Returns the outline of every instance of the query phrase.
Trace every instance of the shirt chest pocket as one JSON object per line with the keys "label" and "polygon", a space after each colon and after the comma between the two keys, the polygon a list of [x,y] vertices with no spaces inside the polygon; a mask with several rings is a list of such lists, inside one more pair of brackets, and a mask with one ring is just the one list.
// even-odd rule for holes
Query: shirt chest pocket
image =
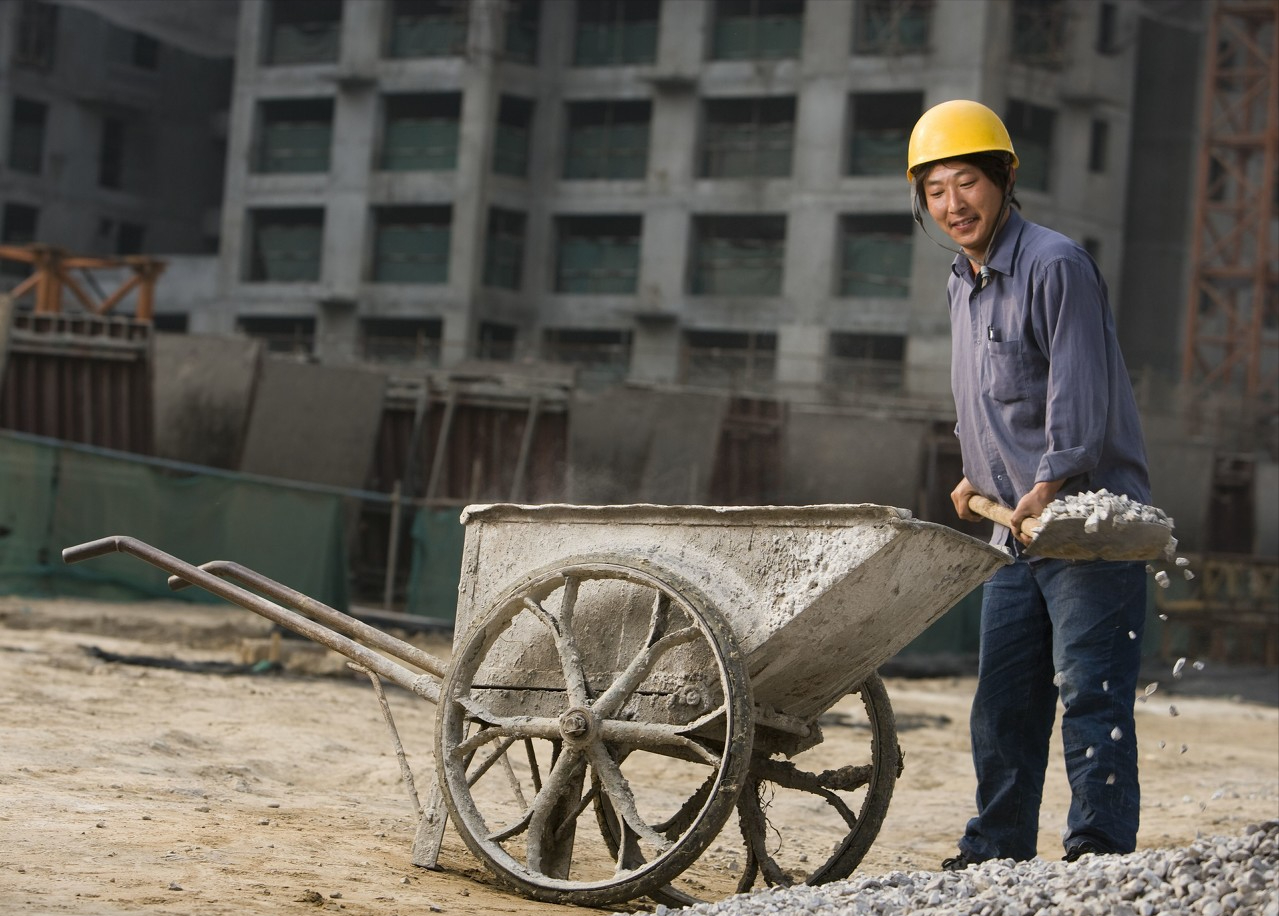
{"label": "shirt chest pocket", "polygon": [[987,351],[985,387],[990,396],[998,401],[1007,403],[1023,399],[1028,394],[1026,357],[1022,340],[987,341]]}

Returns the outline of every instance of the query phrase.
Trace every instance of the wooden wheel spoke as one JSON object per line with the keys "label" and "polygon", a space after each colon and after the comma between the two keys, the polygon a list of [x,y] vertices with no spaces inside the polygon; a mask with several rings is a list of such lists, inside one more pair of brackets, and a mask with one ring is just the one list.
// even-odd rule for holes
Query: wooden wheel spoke
{"label": "wooden wheel spoke", "polygon": [[[549,873],[544,863],[555,857],[555,850],[547,847],[553,843],[559,825],[552,824],[552,818],[556,811],[564,808],[565,797],[581,784],[577,779],[584,769],[585,760],[581,752],[566,748],[552,768],[542,789],[535,797],[527,817],[528,834],[526,852],[528,866],[536,872]],[[571,809],[577,809],[577,800],[574,799]]]}
{"label": "wooden wheel spoke", "polygon": [[686,644],[701,636],[700,630],[690,626],[659,638],[633,658],[626,669],[594,704],[594,708],[600,716],[612,716],[616,714],[648,675],[664,653],[678,646]]}
{"label": "wooden wheel spoke", "polygon": [[585,706],[590,702],[591,696],[580,652],[573,631],[574,612],[579,590],[579,578],[569,576],[564,578],[558,620],[537,601],[530,597],[523,598],[523,606],[532,612],[552,632],[561,664],[568,702],[573,706]]}
{"label": "wooden wheel spoke", "polygon": [[693,726],[674,726],[651,723],[628,722],[612,720],[600,723],[602,740],[608,744],[643,748],[649,751],[659,751],[665,749],[684,752],[680,756],[691,756],[712,766],[719,766],[723,755],[717,754],[699,742],[687,737],[684,732],[693,731]]}
{"label": "wooden wheel spoke", "polygon": [[655,830],[642,819],[636,807],[634,796],[627,781],[617,764],[601,744],[593,744],[588,751],[588,756],[597,776],[617,815],[639,837],[662,851],[670,845],[670,840]]}
{"label": "wooden wheel spoke", "polygon": [[538,738],[555,739],[560,738],[559,719],[532,717],[502,717],[488,716],[483,721],[481,730],[457,744],[456,750],[463,755],[471,754],[484,745],[501,738],[524,739]]}

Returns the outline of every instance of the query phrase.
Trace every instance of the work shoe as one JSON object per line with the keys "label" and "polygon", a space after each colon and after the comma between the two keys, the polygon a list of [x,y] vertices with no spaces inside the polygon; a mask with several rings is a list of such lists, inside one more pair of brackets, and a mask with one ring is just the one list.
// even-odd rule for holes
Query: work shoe
{"label": "work shoe", "polygon": [[1101,855],[1110,851],[1095,842],[1089,840],[1085,840],[1068,848],[1062,860],[1066,862],[1074,862],[1085,855]]}
{"label": "work shoe", "polygon": [[943,871],[955,872],[962,871],[972,865],[979,864],[979,861],[972,858],[965,852],[961,851],[955,856],[943,860],[941,867]]}

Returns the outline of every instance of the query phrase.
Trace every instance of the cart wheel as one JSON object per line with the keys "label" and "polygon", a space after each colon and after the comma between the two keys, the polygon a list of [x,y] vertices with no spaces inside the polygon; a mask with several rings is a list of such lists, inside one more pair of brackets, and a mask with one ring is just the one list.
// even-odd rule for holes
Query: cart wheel
{"label": "cart wheel", "polygon": [[[847,877],[862,860],[881,828],[902,764],[893,711],[881,678],[873,674],[819,720],[827,739],[787,760],[757,749],[744,787],[738,798],[738,829],[726,828],[708,856],[669,885],[649,895],[670,906],[686,906],[763,886],[817,885]],[[856,735],[852,742],[865,751],[848,751],[843,735]],[[616,832],[605,829],[606,840],[616,844]]]}
{"label": "cart wheel", "polygon": [[[449,812],[466,845],[504,883],[538,900],[596,906],[629,900],[658,890],[700,856],[731,815],[750,766],[752,699],[740,652],[725,620],[695,589],[664,572],[606,558],[571,561],[525,579],[461,637],[441,689],[436,732],[437,773]],[[611,849],[599,842],[595,819],[587,812],[601,801],[623,816]]]}

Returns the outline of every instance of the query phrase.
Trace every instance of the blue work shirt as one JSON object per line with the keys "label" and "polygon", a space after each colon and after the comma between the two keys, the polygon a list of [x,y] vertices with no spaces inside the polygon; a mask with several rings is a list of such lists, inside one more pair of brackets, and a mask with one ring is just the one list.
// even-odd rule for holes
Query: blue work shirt
{"label": "blue work shirt", "polygon": [[[952,384],[965,476],[978,491],[1012,508],[1038,482],[1067,479],[1058,496],[1102,488],[1144,503],[1150,503],[1148,470],[1140,419],[1131,384],[1118,343],[1104,279],[1087,251],[1066,236],[1024,219],[1014,208],[995,240],[988,284],[981,290],[966,256],[957,256],[948,285],[952,338]],[[997,524],[992,543],[1003,543],[1008,530]]]}

